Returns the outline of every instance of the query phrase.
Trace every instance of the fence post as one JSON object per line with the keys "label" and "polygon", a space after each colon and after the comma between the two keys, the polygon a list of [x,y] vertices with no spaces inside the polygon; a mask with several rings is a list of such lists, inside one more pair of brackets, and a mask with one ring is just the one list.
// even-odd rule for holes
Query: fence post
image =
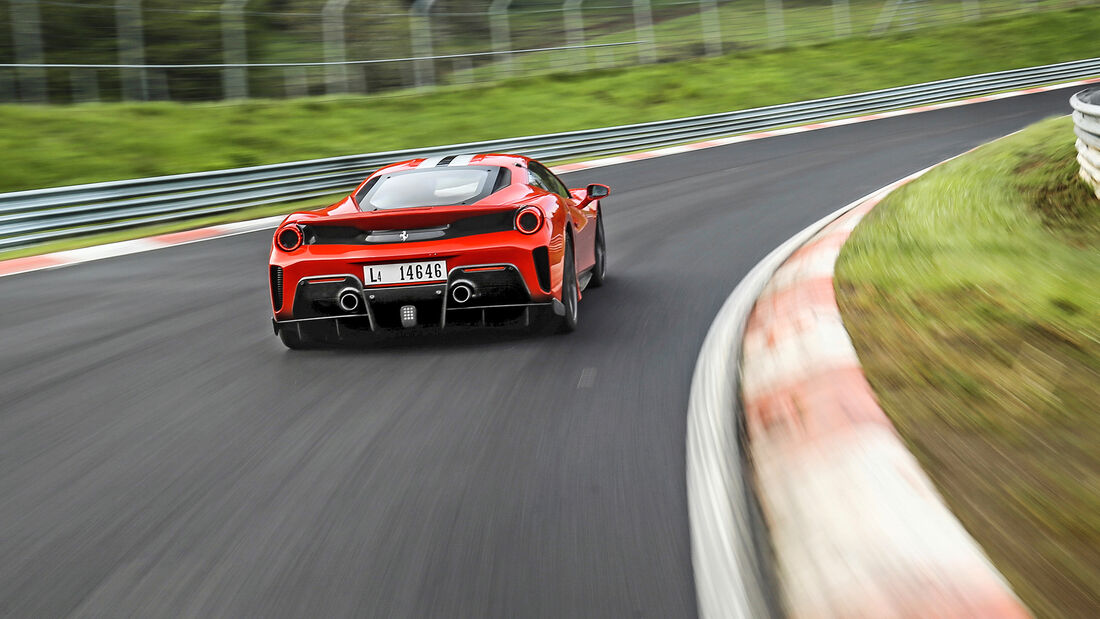
{"label": "fence post", "polygon": [[773,48],[781,47],[785,42],[785,30],[783,12],[782,0],[765,0],[768,29],[769,42],[769,46]]}
{"label": "fence post", "polygon": [[976,20],[980,18],[980,7],[979,0],[963,0],[964,14],[964,18],[968,21]]}
{"label": "fence post", "polygon": [[849,5],[849,0],[833,0],[834,34],[835,38],[843,38],[850,37],[852,33]]}
{"label": "fence post", "polygon": [[722,51],[721,28],[717,4],[717,0],[700,0],[700,16],[702,23],[702,32],[707,56],[716,56],[721,55]]}
{"label": "fence post", "polygon": [[[581,11],[581,6],[584,0],[565,0],[562,8],[567,44],[571,46],[583,46],[585,42],[583,15]],[[574,55],[578,62],[573,66],[574,70],[581,69],[587,69],[589,65],[589,56],[586,49],[577,49]]]}
{"label": "fence post", "polygon": [[[221,8],[221,21],[223,48],[223,60],[225,64],[230,65],[247,63],[246,31],[244,25],[243,9],[249,0],[225,0]],[[226,67],[223,71],[223,99],[240,99],[248,97],[247,69],[243,67]]]}
{"label": "fence post", "polygon": [[[13,43],[16,62],[23,64],[44,64],[44,58],[40,14],[37,0],[10,0]],[[19,85],[18,89],[21,99],[25,102],[43,103],[47,102],[46,85],[46,74],[44,68],[21,67],[17,70]]]}
{"label": "fence post", "polygon": [[512,0],[493,0],[489,9],[490,26],[493,49],[499,56],[494,62],[499,79],[509,77],[513,71],[513,63],[511,50],[511,38],[508,11]]}
{"label": "fence post", "polygon": [[72,91],[72,103],[99,102],[98,78],[95,69],[72,69],[70,72],[70,79]]}
{"label": "fence post", "polygon": [[283,68],[285,96],[291,98],[303,97],[308,95],[308,75],[305,67],[297,66],[292,67],[287,67]]}
{"label": "fence post", "polygon": [[[326,0],[322,10],[324,54],[326,62],[333,63],[346,63],[346,46],[344,16],[346,8],[350,0]],[[326,67],[326,93],[331,94],[344,93],[348,91],[348,79],[347,68],[345,64],[331,64]]]}
{"label": "fence post", "polygon": [[875,23],[869,33],[874,36],[884,34],[890,27],[900,4],[901,0],[887,0]]}
{"label": "fence post", "polygon": [[434,61],[429,58],[433,55],[432,34],[430,11],[436,0],[415,0],[409,10],[413,55],[422,59],[414,61],[415,82],[417,87],[435,84],[435,72]]}
{"label": "fence post", "polygon": [[[143,29],[141,0],[116,0],[116,22],[119,60],[121,65],[132,65],[140,67],[145,64]],[[148,100],[147,76],[144,68],[121,68],[120,73],[123,99],[136,100]]]}
{"label": "fence post", "polygon": [[6,103],[18,101],[17,87],[14,80],[13,72],[6,69],[0,69],[0,102]]}
{"label": "fence post", "polygon": [[651,5],[649,0],[633,0],[636,40],[640,41],[638,55],[639,62],[645,64],[656,62],[657,57],[655,43],[655,36],[653,26]]}
{"label": "fence post", "polygon": [[171,99],[171,92],[168,85],[166,71],[162,69],[157,69],[148,71],[149,99],[155,101],[167,101]]}

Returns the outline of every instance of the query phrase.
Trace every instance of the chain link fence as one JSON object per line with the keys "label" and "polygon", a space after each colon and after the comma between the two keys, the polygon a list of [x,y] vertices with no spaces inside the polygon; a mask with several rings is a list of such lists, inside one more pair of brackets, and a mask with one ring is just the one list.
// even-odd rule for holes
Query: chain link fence
{"label": "chain link fence", "polygon": [[1095,0],[199,0],[181,4],[170,0],[7,0],[7,11],[0,10],[0,102],[57,103],[133,100],[199,101],[253,97],[275,98],[348,93],[364,94],[490,82],[510,77],[675,60],[727,52],[817,43],[839,38],[869,36],[945,24],[1082,5]]}

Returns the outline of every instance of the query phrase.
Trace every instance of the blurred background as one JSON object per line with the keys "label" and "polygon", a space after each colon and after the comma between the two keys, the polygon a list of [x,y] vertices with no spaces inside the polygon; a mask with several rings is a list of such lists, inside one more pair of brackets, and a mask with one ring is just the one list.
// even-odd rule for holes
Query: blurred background
{"label": "blurred background", "polygon": [[130,100],[202,101],[251,97],[277,98],[340,93],[383,93],[436,85],[484,83],[515,76],[668,61],[747,50],[808,44],[1078,6],[1089,3],[1075,0],[418,0],[197,0],[183,4],[166,0],[134,0],[70,2],[59,0],[10,0],[0,14],[0,102],[80,102]]}

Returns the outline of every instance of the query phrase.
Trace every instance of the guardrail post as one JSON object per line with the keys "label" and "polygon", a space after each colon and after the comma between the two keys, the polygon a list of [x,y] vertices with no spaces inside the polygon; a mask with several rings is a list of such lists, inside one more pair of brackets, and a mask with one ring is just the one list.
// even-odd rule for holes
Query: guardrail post
{"label": "guardrail post", "polygon": [[[37,0],[10,0],[13,43],[16,62],[22,64],[44,64],[44,58],[40,14]],[[43,103],[47,101],[46,78],[45,68],[20,67],[17,71],[19,86],[19,95],[24,102]]]}
{"label": "guardrail post", "polygon": [[435,84],[435,72],[434,61],[430,58],[433,54],[431,18],[430,11],[436,0],[415,0],[409,11],[413,53],[420,59],[414,61],[415,81],[417,87]]}
{"label": "guardrail post", "polygon": [[495,63],[498,78],[505,78],[511,76],[513,69],[513,61],[511,51],[511,38],[508,11],[512,0],[493,0],[489,9],[491,36],[493,49],[498,55]]}
{"label": "guardrail post", "polygon": [[639,62],[645,64],[654,63],[657,59],[655,36],[653,25],[651,5],[649,0],[633,0],[636,40],[640,41],[638,55]]}
{"label": "guardrail post", "polygon": [[843,38],[850,37],[852,33],[849,5],[849,0],[833,0],[834,36],[837,38]]}
{"label": "guardrail post", "polygon": [[121,65],[131,65],[120,69],[123,100],[148,100],[148,86],[146,72],[143,66],[145,64],[141,0],[116,0],[116,20],[119,60]]}
{"label": "guardrail post", "polygon": [[[221,22],[223,49],[223,60],[226,65],[242,65],[247,63],[247,49],[243,10],[249,0],[225,0],[221,8]],[[247,71],[245,67],[225,67],[223,71],[223,99],[240,99],[248,97]]]}
{"label": "guardrail post", "polygon": [[775,48],[782,47],[785,43],[785,27],[784,22],[782,0],[765,0],[766,14],[768,29],[769,47]]}
{"label": "guardrail post", "polygon": [[[571,46],[583,46],[585,42],[583,15],[581,11],[581,6],[584,0],[565,0],[562,8],[567,44]],[[577,61],[573,66],[573,70],[582,69],[587,69],[589,65],[589,56],[586,49],[577,49],[575,54]]]}
{"label": "guardrail post", "polygon": [[[345,30],[344,18],[345,10],[350,0],[326,0],[322,10],[324,50],[326,63],[346,63],[346,53]],[[331,94],[347,93],[348,89],[348,76],[346,64],[331,64],[326,67],[326,93]]]}
{"label": "guardrail post", "polygon": [[707,56],[716,56],[721,55],[722,51],[721,30],[717,4],[717,0],[700,0],[700,16],[702,23],[702,32]]}

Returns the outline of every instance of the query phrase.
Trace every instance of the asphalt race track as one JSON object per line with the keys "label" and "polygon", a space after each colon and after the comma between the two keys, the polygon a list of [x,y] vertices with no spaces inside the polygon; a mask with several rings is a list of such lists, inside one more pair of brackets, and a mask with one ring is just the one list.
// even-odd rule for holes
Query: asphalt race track
{"label": "asphalt race track", "polygon": [[288,352],[271,332],[266,272],[270,230],[0,280],[0,616],[453,617],[690,617],[696,614],[685,491],[685,419],[690,378],[702,339],[719,307],[744,274],[771,249],[824,214],[915,170],[1054,114],[1067,114],[1069,89],[763,140],[566,175],[571,187],[606,181],[615,193],[604,203],[610,260],[608,283],[581,301],[579,331],[569,336],[476,332],[433,338],[400,338],[353,350]]}

